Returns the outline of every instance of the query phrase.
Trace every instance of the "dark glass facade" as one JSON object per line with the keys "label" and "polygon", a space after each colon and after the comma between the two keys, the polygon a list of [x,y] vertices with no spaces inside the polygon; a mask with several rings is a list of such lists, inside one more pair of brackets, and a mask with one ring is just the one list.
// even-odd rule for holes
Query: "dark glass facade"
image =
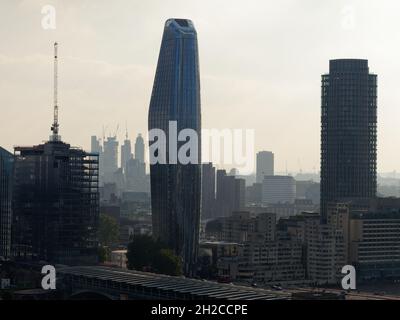
{"label": "dark glass facade", "polygon": [[[169,137],[169,121],[176,121],[178,133],[184,129],[194,129],[198,134],[198,163],[180,164],[170,164],[169,157],[169,143],[167,138],[166,164],[157,163],[150,165],[153,232],[155,236],[168,245],[178,255],[182,257],[184,266],[184,272],[188,275],[192,274],[197,258],[199,235],[201,188],[201,141],[200,137],[201,125],[201,118],[200,85],[197,34],[193,24],[190,20],[180,19],[168,19],[165,24],[152,93],[149,111],[149,129],[161,129]],[[182,143],[178,141],[178,150]]]}
{"label": "dark glass facade", "polygon": [[15,161],[13,195],[12,254],[16,260],[41,261],[71,265],[93,264],[97,262],[97,229],[99,210],[98,171],[98,154],[90,154],[60,141],[52,141],[35,147],[15,147]]}
{"label": "dark glass facade", "polygon": [[330,61],[329,74],[322,75],[321,124],[321,206],[322,220],[326,221],[326,211],[328,202],[349,198],[371,198],[376,196],[377,184],[376,176],[377,146],[377,76],[369,73],[368,61],[359,59],[340,59]]}
{"label": "dark glass facade", "polygon": [[11,238],[11,216],[12,212],[11,208],[12,200],[13,162],[13,155],[4,149],[0,147],[0,261],[3,259],[7,260],[10,258]]}
{"label": "dark glass facade", "polygon": [[215,208],[215,196],[216,198],[215,189],[216,181],[215,168],[212,163],[203,163],[202,166],[202,194],[201,217],[202,220],[214,218]]}

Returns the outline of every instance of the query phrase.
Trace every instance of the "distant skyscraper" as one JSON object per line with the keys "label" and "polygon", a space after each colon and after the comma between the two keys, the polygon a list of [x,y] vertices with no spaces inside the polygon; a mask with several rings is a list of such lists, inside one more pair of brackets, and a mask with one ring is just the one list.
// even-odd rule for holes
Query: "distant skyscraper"
{"label": "distant skyscraper", "polygon": [[126,168],[128,160],[129,160],[132,158],[132,154],[131,141],[130,141],[127,136],[125,140],[124,139],[124,143],[121,147],[121,167],[123,170],[125,174],[126,172]]}
{"label": "distant skyscraper", "polygon": [[216,211],[215,215],[221,217],[231,216],[234,210],[235,211],[243,210],[245,204],[245,180],[235,178],[235,176],[227,175],[225,170],[217,170],[217,182],[216,205]]}
{"label": "distant skyscraper", "polygon": [[118,144],[119,144],[115,136],[113,137],[108,137],[106,141],[104,141],[103,164],[102,169],[103,167],[104,182],[114,182],[114,173],[117,171],[118,167]]}
{"label": "distant skyscraper", "polygon": [[138,192],[143,192],[147,191],[146,175],[145,168],[145,164],[136,159],[131,158],[127,163],[126,168],[125,176],[126,178],[126,190]]}
{"label": "distant skyscraper", "polygon": [[268,151],[261,151],[257,153],[256,166],[256,182],[258,183],[262,183],[265,175],[270,175],[268,176],[274,175],[274,155],[272,152]]}
{"label": "distant skyscraper", "polygon": [[375,197],[377,188],[376,171],[377,113],[377,76],[369,73],[368,61],[357,59],[330,60],[329,74],[322,75],[321,127],[321,211],[323,220],[326,220],[326,211],[328,202],[346,198],[366,198]]}
{"label": "distant skyscraper", "polygon": [[13,155],[4,149],[0,147],[0,259],[10,259],[11,237],[11,214],[12,192],[13,170]]}
{"label": "distant skyscraper", "polygon": [[43,260],[50,263],[71,264],[93,264],[97,262],[97,229],[99,209],[98,174],[98,155],[87,153],[80,149],[71,148],[69,144],[57,140],[31,147],[15,147],[15,162],[13,190],[13,202],[12,251],[15,259],[31,260],[38,261]]}
{"label": "distant skyscraper", "polygon": [[91,136],[91,153],[95,153],[99,155],[99,185],[103,185],[104,166],[103,155],[103,148],[101,144],[101,139],[94,135],[95,136]]}
{"label": "distant skyscraper", "polygon": [[[154,164],[150,165],[151,177],[151,190],[153,231],[155,236],[165,243],[183,258],[185,274],[193,274],[197,257],[199,236],[201,187],[201,134],[200,84],[197,34],[193,24],[190,20],[182,19],[170,19],[166,21],[164,31],[149,109],[149,129],[162,129],[168,136],[169,130],[169,121],[176,121],[178,132],[189,128],[195,130],[198,135],[198,164]],[[169,163],[169,153],[167,152],[167,163]],[[184,144],[179,142],[178,147]]]}
{"label": "distant skyscraper", "polygon": [[203,163],[202,166],[202,210],[201,215],[202,219],[207,219],[212,218],[215,210],[215,177],[216,179],[215,172],[215,168],[212,163]]}
{"label": "distant skyscraper", "polygon": [[101,140],[99,139],[94,135],[95,136],[91,136],[91,152],[94,153],[99,153],[99,155],[102,151]]}
{"label": "distant skyscraper", "polygon": [[235,186],[234,205],[234,210],[244,210],[245,206],[246,190],[245,180],[243,179],[236,178],[235,181]]}
{"label": "distant skyscraper", "polygon": [[138,137],[136,138],[135,147],[135,159],[139,160],[141,164],[142,163],[145,163],[144,150],[144,141],[142,135],[139,133]]}
{"label": "distant skyscraper", "polygon": [[283,176],[279,175],[269,176],[267,175],[264,177],[262,190],[263,192],[263,202],[268,204],[285,203],[294,203],[296,196],[296,182],[294,178],[290,176]]}
{"label": "distant skyscraper", "polygon": [[251,205],[258,204],[260,204],[262,201],[262,183],[255,183],[250,186],[246,187],[246,202]]}

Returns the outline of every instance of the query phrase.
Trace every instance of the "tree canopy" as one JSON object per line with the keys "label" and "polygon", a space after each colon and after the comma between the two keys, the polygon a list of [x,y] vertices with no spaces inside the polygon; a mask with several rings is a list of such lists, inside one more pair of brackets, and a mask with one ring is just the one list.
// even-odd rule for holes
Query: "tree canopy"
{"label": "tree canopy", "polygon": [[181,259],[177,256],[161,242],[154,239],[150,236],[146,235],[135,235],[128,246],[127,256],[129,269],[144,270],[149,270],[153,272],[171,275],[182,275],[182,266]]}
{"label": "tree canopy", "polygon": [[99,240],[101,245],[104,246],[109,246],[117,242],[119,238],[119,227],[117,221],[112,217],[108,215],[104,214],[100,214],[99,231]]}

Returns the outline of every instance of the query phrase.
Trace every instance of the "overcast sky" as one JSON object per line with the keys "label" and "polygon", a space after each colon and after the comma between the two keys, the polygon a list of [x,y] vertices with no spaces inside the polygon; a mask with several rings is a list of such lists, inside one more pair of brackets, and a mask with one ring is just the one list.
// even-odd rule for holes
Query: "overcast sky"
{"label": "overcast sky", "polygon": [[[48,1],[32,0],[0,0],[0,145],[10,150],[15,145],[33,145],[49,138],[52,115],[52,45],[55,40],[59,42],[59,77],[60,133],[63,139],[73,145],[89,149],[91,134],[102,135],[102,125],[108,126],[107,133],[113,133],[120,123],[119,137],[122,141],[127,121],[130,138],[147,131],[147,113],[165,19],[173,17],[191,19],[197,28],[199,45],[203,128],[250,128],[256,131],[256,150],[270,150],[275,153],[276,171],[284,171],[287,163],[288,171],[319,171],[320,137],[320,75],[328,72],[329,58],[365,58],[369,60],[370,72],[378,74],[378,171],[400,170],[399,148],[400,138],[400,79],[400,1],[384,1],[258,0],[239,1],[231,0],[174,0],[88,0]],[[56,8],[56,30],[42,29],[42,6],[50,4]]]}

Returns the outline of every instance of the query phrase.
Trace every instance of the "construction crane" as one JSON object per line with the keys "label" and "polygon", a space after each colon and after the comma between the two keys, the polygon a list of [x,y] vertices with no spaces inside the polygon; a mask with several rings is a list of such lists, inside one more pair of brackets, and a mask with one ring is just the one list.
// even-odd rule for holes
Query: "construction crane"
{"label": "construction crane", "polygon": [[58,135],[59,131],[58,114],[58,95],[57,97],[58,91],[57,93],[58,87],[58,44],[56,41],[54,44],[54,116],[53,123],[51,127],[52,134],[51,139],[53,141],[60,141],[60,136]]}

